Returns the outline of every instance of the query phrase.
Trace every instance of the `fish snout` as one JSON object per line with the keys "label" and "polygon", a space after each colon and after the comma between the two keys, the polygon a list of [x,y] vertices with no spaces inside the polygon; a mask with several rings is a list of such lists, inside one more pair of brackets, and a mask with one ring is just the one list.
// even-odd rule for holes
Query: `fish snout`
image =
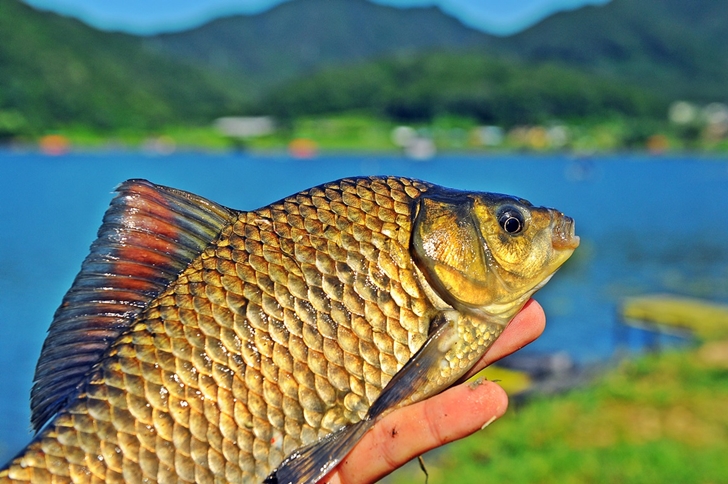
{"label": "fish snout", "polygon": [[574,250],[579,246],[580,238],[575,235],[575,221],[570,217],[566,216],[562,213],[558,212],[555,216],[554,224],[554,228],[552,236],[552,245],[555,250]]}

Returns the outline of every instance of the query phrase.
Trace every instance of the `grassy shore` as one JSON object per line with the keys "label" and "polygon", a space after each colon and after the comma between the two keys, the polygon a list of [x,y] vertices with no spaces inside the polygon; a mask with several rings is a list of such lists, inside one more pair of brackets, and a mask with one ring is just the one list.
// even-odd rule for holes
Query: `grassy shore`
{"label": "grassy shore", "polygon": [[[432,484],[456,481],[460,483],[510,483],[728,483],[728,467],[725,460],[728,455],[728,341],[707,343],[699,349],[645,356],[624,362],[606,373],[587,387],[554,397],[537,397],[520,408],[511,408],[504,418],[469,438],[452,444],[444,450],[425,457]],[[389,477],[395,483],[424,482],[424,477],[416,465],[411,465]]]}
{"label": "grassy shore", "polygon": [[[697,152],[722,153],[728,152],[728,137],[712,138],[695,130],[688,136],[678,128],[665,122],[641,122],[623,119],[603,120],[579,123],[553,123],[543,126],[522,126],[505,129],[497,127],[484,128],[468,118],[440,117],[429,123],[411,125],[412,131],[416,136],[432,140],[439,152],[505,152],[520,151],[539,152],[562,151],[581,153],[601,153],[625,150],[647,151],[657,153],[688,150]],[[170,127],[151,133],[134,131],[98,132],[78,127],[58,130],[46,134],[57,134],[66,138],[72,149],[141,149],[225,151],[243,149],[255,151],[286,151],[293,141],[303,139],[311,142],[317,152],[395,152],[403,148],[395,143],[392,134],[398,123],[355,113],[337,115],[301,118],[277,124],[274,132],[264,136],[244,138],[229,138],[216,131],[212,126],[194,127],[188,126]],[[28,145],[36,144],[45,135],[37,134],[18,138],[17,142]]]}

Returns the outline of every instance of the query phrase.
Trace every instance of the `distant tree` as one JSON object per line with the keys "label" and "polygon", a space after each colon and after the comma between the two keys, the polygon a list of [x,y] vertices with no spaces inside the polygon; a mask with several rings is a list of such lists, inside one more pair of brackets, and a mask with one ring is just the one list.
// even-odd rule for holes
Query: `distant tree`
{"label": "distant tree", "polygon": [[306,115],[360,111],[402,122],[428,121],[439,115],[453,115],[471,118],[483,123],[498,123],[507,125],[541,123],[556,119],[595,119],[614,116],[633,117],[663,117],[667,101],[652,93],[622,84],[616,85],[598,77],[551,64],[528,66],[479,54],[432,53],[411,57],[392,57],[353,66],[325,69],[313,75],[291,81],[269,91],[258,108],[285,119]]}

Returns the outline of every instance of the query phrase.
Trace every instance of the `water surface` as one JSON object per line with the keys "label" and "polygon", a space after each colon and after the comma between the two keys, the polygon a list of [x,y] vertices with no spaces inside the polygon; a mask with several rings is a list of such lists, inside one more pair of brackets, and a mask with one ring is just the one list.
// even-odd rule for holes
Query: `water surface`
{"label": "water surface", "polygon": [[233,208],[253,209],[314,185],[346,176],[390,174],[414,177],[454,188],[507,193],[527,198],[535,204],[555,207],[575,218],[582,245],[574,257],[537,297],[547,310],[548,324],[545,335],[525,351],[540,352],[567,351],[576,361],[591,362],[608,358],[614,350],[615,313],[622,297],[655,292],[668,292],[728,301],[728,161],[693,157],[658,158],[631,156],[617,156],[577,159],[567,156],[442,156],[428,162],[416,162],[395,156],[333,156],[304,161],[277,156],[178,154],[162,158],[135,153],[113,154],[77,154],[58,157],[0,152],[0,362],[4,370],[0,377],[0,460],[7,460],[30,439],[28,399],[34,367],[52,315],[75,276],[96,233],[115,186],[127,178],[147,178],[153,182],[191,191]]}

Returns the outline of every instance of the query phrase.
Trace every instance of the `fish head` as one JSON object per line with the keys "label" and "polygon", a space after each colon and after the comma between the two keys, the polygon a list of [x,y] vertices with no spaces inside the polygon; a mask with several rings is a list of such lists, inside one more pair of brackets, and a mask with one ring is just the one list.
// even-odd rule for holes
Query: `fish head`
{"label": "fish head", "polygon": [[414,214],[411,251],[417,265],[429,284],[443,301],[461,312],[483,315],[506,324],[521,308],[532,294],[545,284],[553,274],[570,256],[579,244],[579,238],[574,233],[574,221],[557,210],[534,206],[526,200],[506,195],[445,190],[421,196]]}

